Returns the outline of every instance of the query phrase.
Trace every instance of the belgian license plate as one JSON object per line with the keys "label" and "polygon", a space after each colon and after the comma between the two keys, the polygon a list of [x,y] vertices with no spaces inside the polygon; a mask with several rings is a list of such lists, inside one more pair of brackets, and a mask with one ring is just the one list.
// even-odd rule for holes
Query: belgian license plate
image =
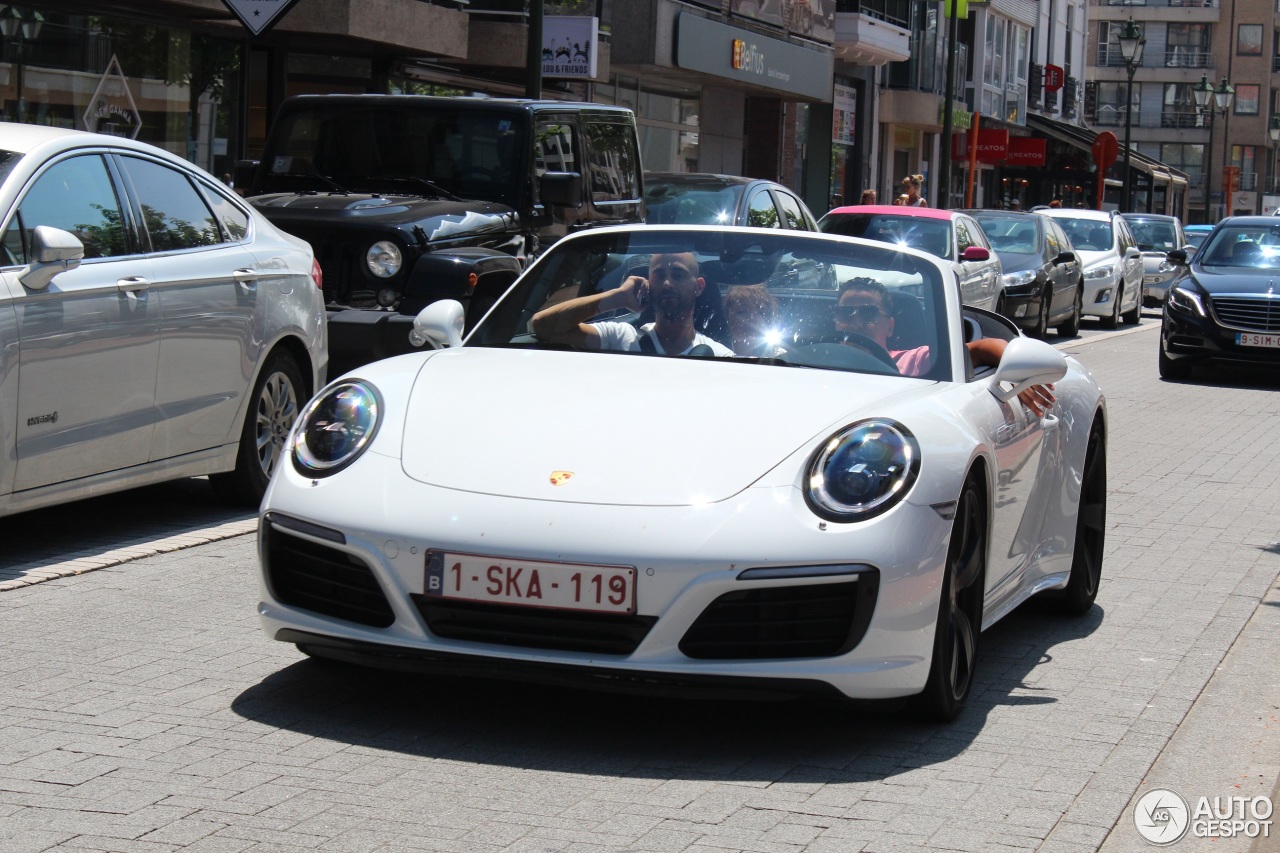
{"label": "belgian license plate", "polygon": [[632,567],[591,565],[523,560],[429,550],[426,561],[425,592],[428,597],[568,610],[633,614],[635,610],[636,569]]}
{"label": "belgian license plate", "polygon": [[1237,333],[1236,338],[1236,344],[1242,346],[1272,348],[1280,348],[1280,334],[1242,333]]}

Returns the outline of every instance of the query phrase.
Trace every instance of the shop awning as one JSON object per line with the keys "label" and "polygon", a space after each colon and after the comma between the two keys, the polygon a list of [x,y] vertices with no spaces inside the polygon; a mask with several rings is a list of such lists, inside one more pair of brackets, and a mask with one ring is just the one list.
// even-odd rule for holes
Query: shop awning
{"label": "shop awning", "polygon": [[[1083,150],[1091,155],[1093,143],[1097,135],[1097,131],[1033,114],[1027,114],[1027,128]],[[1175,186],[1188,184],[1188,176],[1183,172],[1149,156],[1140,153],[1137,149],[1133,148],[1130,155],[1131,168],[1148,174],[1153,184],[1162,184]]]}

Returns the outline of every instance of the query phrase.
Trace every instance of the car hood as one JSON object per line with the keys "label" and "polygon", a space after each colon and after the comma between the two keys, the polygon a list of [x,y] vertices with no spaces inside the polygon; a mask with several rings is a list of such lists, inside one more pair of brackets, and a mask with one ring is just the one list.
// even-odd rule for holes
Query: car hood
{"label": "car hood", "polygon": [[455,201],[423,198],[417,195],[308,193],[278,193],[253,197],[248,201],[271,220],[287,228],[288,224],[318,224],[326,222],[341,222],[352,225],[365,224],[377,226],[419,225],[434,239],[456,232],[475,233],[481,231],[506,229],[514,219],[515,211],[506,205],[480,201]]}
{"label": "car hood", "polygon": [[994,253],[1000,262],[1003,273],[1007,274],[1030,270],[1039,270],[1043,265],[1043,260],[1041,256],[1036,254],[1014,253]]}
{"label": "car hood", "polygon": [[[405,473],[414,480],[445,488],[523,498],[594,504],[661,506],[695,505],[725,500],[749,486],[798,449],[894,398],[929,393],[938,382],[811,369],[762,366],[629,355],[466,348],[441,352],[428,359],[417,378],[407,406],[401,458]],[[550,484],[557,472],[570,474],[558,488]]]}
{"label": "car hood", "polygon": [[1190,278],[1204,291],[1210,294],[1228,293],[1233,294],[1259,294],[1280,293],[1280,269],[1251,269],[1229,268],[1208,266],[1208,267],[1192,267]]}
{"label": "car hood", "polygon": [[1087,269],[1103,263],[1108,263],[1115,264],[1119,262],[1119,255],[1113,250],[1095,251],[1075,249],[1076,254],[1082,269]]}

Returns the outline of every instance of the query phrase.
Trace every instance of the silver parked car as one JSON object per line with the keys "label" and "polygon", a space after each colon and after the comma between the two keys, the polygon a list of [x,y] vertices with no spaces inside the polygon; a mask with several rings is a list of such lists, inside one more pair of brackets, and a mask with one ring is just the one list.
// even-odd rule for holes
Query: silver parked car
{"label": "silver parked car", "polygon": [[203,170],[158,148],[122,138],[47,127],[0,123],[0,221],[3,225],[0,288],[0,515],[170,479],[208,474],[222,497],[249,504],[259,501],[302,402],[323,384],[327,363],[326,328],[319,269],[307,244],[278,230]]}
{"label": "silver parked car", "polygon": [[1195,251],[1185,232],[1180,219],[1176,216],[1145,213],[1123,213],[1123,217],[1129,225],[1142,255],[1144,271],[1143,284],[1143,305],[1149,307],[1161,305],[1170,287],[1176,285],[1186,274],[1186,266],[1169,261],[1168,253],[1175,250]]}

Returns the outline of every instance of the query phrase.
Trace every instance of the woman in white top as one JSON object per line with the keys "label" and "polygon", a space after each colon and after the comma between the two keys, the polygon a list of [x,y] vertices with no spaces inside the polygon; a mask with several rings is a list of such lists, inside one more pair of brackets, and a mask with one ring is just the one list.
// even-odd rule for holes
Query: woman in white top
{"label": "woman in white top", "polygon": [[905,197],[902,203],[905,206],[928,207],[926,200],[920,195],[920,191],[923,180],[923,175],[908,175],[902,181],[902,186]]}

